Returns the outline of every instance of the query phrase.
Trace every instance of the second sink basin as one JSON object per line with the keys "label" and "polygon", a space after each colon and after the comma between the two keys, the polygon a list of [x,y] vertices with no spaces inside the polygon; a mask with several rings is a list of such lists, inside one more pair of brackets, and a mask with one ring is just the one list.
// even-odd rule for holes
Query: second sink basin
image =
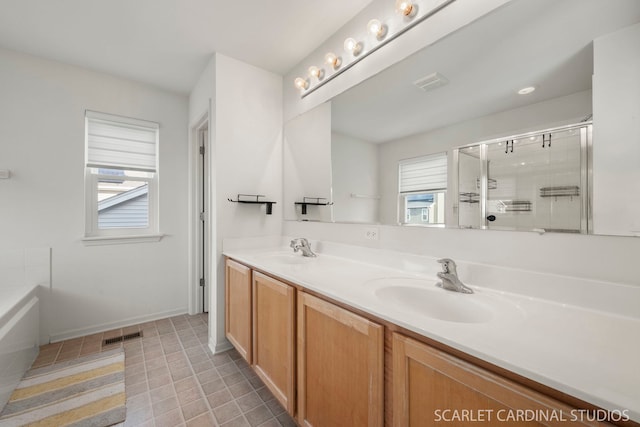
{"label": "second sink basin", "polygon": [[482,323],[490,321],[494,316],[495,308],[483,301],[483,297],[477,294],[466,294],[449,291],[436,287],[434,283],[418,279],[405,278],[378,279],[370,282],[377,282],[378,287],[374,292],[376,296],[386,302],[397,304],[402,308],[424,316],[445,321],[463,323]]}

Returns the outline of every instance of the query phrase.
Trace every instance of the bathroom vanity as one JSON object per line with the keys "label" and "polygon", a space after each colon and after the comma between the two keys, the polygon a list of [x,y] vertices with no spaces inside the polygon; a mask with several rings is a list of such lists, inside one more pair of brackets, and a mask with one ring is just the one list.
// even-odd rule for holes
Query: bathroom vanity
{"label": "bathroom vanity", "polygon": [[[418,426],[452,422],[456,424],[502,425],[530,421],[540,425],[605,425],[609,422],[636,426],[639,412],[638,372],[631,356],[619,356],[610,328],[639,336],[640,320],[552,302],[527,295],[520,295],[478,286],[470,280],[475,294],[459,294],[435,287],[437,266],[435,259],[373,251],[350,258],[343,256],[351,249],[339,248],[311,259],[280,248],[226,250],[226,336],[293,417],[303,426],[336,426],[348,419],[353,426]],[[472,270],[463,265],[461,279]],[[420,261],[429,267],[417,266]]]}

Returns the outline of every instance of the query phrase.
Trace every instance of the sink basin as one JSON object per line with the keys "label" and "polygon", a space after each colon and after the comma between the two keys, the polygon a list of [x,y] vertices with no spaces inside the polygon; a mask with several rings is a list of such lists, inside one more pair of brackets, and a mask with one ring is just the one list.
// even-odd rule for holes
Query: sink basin
{"label": "sink basin", "polygon": [[420,315],[449,322],[468,323],[483,323],[492,320],[496,309],[479,294],[466,294],[449,291],[435,286],[435,282],[418,279],[406,278],[398,278],[394,279],[379,279],[369,282],[377,282],[378,287],[374,290],[375,295],[386,303],[397,304],[401,309],[410,311]]}

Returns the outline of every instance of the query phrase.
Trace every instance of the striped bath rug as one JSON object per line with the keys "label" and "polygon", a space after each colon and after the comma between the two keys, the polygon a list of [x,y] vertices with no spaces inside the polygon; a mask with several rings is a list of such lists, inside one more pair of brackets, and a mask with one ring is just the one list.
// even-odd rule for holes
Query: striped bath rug
{"label": "striped bath rug", "polygon": [[28,371],[11,396],[8,402],[0,414],[0,427],[35,426],[75,426],[100,427],[109,426],[123,422],[126,414],[125,401],[124,362],[124,349],[116,349]]}

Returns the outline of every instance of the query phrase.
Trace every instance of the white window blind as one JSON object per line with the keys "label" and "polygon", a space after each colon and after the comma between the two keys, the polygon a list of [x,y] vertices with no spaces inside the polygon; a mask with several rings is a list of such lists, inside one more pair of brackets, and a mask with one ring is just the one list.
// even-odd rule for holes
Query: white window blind
{"label": "white window blind", "polygon": [[447,187],[447,153],[438,153],[440,154],[431,155],[412,159],[404,160],[399,163],[399,190],[401,193],[421,191],[441,190]]}
{"label": "white window blind", "polygon": [[87,111],[86,116],[86,139],[87,143],[86,158],[86,167],[132,170],[151,172],[156,172],[157,156],[158,131],[159,127],[156,123]]}

